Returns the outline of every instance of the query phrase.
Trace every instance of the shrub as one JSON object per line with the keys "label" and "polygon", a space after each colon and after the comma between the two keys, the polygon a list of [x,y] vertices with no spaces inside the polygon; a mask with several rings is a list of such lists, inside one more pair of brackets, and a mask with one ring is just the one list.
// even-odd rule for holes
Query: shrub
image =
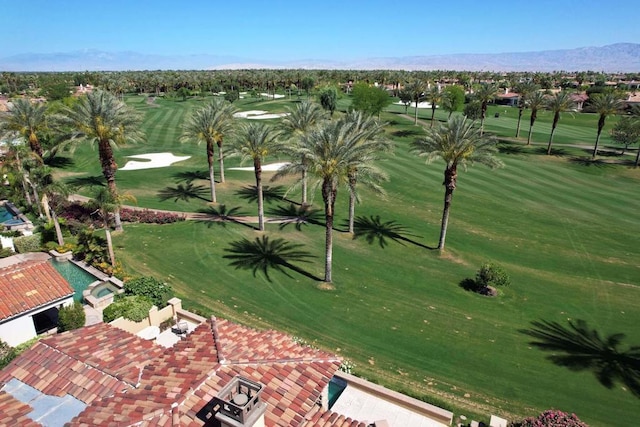
{"label": "shrub", "polygon": [[1,249],[0,250],[0,258],[5,258],[14,255],[14,253],[11,248],[3,248]]}
{"label": "shrub", "polygon": [[15,248],[18,253],[37,252],[41,250],[41,234],[34,234],[30,236],[22,236],[14,238],[14,244]]}
{"label": "shrub", "polygon": [[148,210],[149,209],[137,210],[124,208],[120,210],[121,220],[125,222],[137,222],[141,223],[164,224],[172,223],[185,220],[185,216],[168,212],[160,212]]}
{"label": "shrub", "polygon": [[4,368],[7,365],[17,356],[15,349],[11,347],[6,343],[0,339],[0,369]]}
{"label": "shrub", "polygon": [[476,274],[476,283],[479,288],[486,288],[490,286],[508,286],[510,283],[510,278],[503,268],[498,265],[492,263],[486,262],[481,267]]}
{"label": "shrub", "polygon": [[531,417],[525,419],[519,422],[511,423],[509,427],[588,427],[588,425],[580,420],[575,414],[568,414],[558,410],[547,410],[535,418]]}
{"label": "shrub", "polygon": [[159,308],[161,308],[167,305],[167,301],[175,295],[170,285],[155,278],[150,276],[144,276],[132,279],[124,283],[124,290],[126,295],[137,295],[147,297],[155,305]]}
{"label": "shrub", "polygon": [[80,328],[85,325],[86,317],[82,304],[75,300],[72,305],[63,307],[59,310],[58,319],[58,331],[61,332],[68,331]]}
{"label": "shrub", "polygon": [[120,317],[137,322],[141,321],[147,317],[153,304],[148,298],[136,295],[126,296],[119,299],[104,309],[103,314],[104,322],[108,323]]}

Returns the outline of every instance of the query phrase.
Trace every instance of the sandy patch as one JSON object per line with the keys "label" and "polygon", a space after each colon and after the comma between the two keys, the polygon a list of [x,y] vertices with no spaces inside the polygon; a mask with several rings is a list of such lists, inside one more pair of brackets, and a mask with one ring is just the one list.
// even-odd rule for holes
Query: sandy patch
{"label": "sandy patch", "polygon": [[166,167],[170,166],[174,163],[188,159],[192,156],[176,156],[168,152],[164,153],[152,153],[129,156],[127,156],[128,158],[139,159],[143,159],[143,161],[133,160],[128,161],[124,166],[118,170],[137,170],[155,168]]}
{"label": "sandy patch", "polygon": [[234,117],[239,118],[253,119],[253,120],[281,118],[290,114],[288,113],[268,113],[267,111],[259,110],[251,110],[249,111],[237,112],[233,114]]}
{"label": "sandy patch", "polygon": [[[419,102],[418,105],[418,109],[422,108],[426,109],[431,108],[431,103],[427,102]],[[408,107],[415,108],[415,102],[411,102]],[[394,104],[399,105],[400,105],[404,106],[405,104],[403,102],[399,101]]]}
{"label": "sandy patch", "polygon": [[[288,164],[288,162],[278,162],[280,163],[275,163],[264,165],[262,165],[262,171],[266,171],[266,172],[279,170],[282,167]],[[228,170],[252,171],[254,170],[254,169],[253,165],[250,167],[242,167],[228,168]]]}

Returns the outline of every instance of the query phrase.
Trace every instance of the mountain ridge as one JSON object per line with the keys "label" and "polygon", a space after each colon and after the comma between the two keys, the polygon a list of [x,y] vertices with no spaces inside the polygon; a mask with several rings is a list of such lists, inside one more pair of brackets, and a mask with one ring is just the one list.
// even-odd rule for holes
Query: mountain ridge
{"label": "mountain ridge", "polygon": [[92,49],[45,54],[39,53],[27,53],[0,58],[0,71],[29,72],[86,71],[182,70],[280,68],[301,69],[367,69],[412,70],[444,70],[510,72],[524,71],[535,72],[570,71],[640,72],[640,43],[617,43],[598,47],[593,46],[554,50],[498,53],[463,53],[440,55],[419,55],[395,57],[373,57],[350,60],[307,59],[284,61],[263,60],[229,55],[204,54],[182,55],[145,54],[129,51],[109,52]]}

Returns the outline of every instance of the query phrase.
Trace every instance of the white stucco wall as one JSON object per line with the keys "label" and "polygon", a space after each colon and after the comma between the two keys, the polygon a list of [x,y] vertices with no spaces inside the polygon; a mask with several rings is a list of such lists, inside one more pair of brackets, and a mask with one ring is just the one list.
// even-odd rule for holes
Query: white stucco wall
{"label": "white stucco wall", "polygon": [[73,297],[71,296],[64,300],[38,308],[37,310],[31,311],[24,315],[8,321],[0,323],[0,339],[13,347],[23,343],[37,336],[32,316],[49,309],[52,307],[59,307],[73,305]]}

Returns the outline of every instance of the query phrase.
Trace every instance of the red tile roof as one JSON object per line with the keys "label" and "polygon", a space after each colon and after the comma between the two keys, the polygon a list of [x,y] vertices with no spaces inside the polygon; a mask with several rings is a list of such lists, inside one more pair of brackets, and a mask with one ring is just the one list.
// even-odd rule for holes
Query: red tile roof
{"label": "red tile roof", "polygon": [[0,269],[0,320],[8,319],[27,311],[73,295],[74,291],[69,284],[47,260],[37,262],[25,262]]}
{"label": "red tile roof", "polygon": [[[87,408],[67,424],[71,426],[131,426],[204,426],[210,416],[209,405],[220,390],[238,374],[264,384],[261,398],[267,405],[265,426],[365,427],[364,425],[338,415],[324,412],[317,405],[322,392],[340,365],[340,361],[334,355],[295,343],[290,336],[274,331],[259,331],[221,319],[212,318],[209,322],[202,324],[172,348],[166,349],[106,324],[100,324],[61,334],[41,341],[16,359],[0,373],[0,386],[15,378],[49,395],[60,396],[68,393],[87,404]],[[9,425],[37,425],[26,417],[31,408],[0,391],[0,412]]]}

